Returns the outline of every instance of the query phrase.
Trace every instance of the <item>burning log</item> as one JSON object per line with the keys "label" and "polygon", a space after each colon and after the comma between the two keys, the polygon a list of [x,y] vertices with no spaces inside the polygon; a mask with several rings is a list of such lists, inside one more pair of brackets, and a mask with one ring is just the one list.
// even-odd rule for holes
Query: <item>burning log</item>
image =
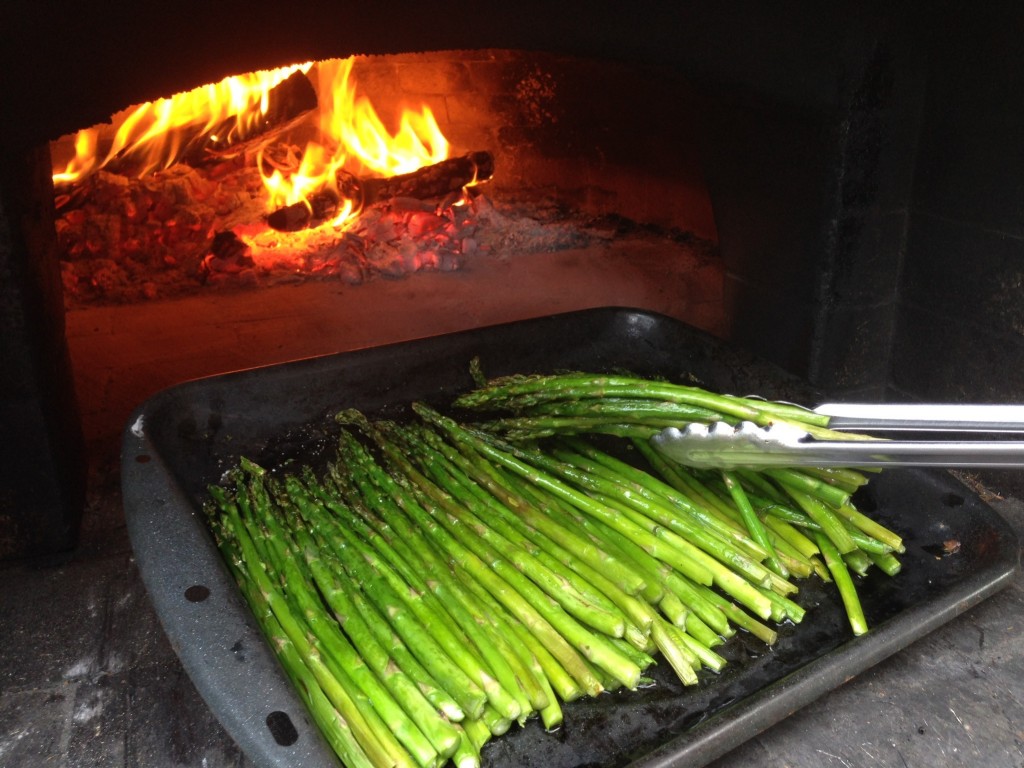
{"label": "burning log", "polygon": [[[303,72],[297,71],[269,91],[267,95],[267,108],[257,128],[246,132],[245,136],[234,138],[230,132],[234,122],[234,118],[227,120],[220,126],[198,138],[189,147],[181,161],[195,167],[209,159],[217,157],[237,143],[248,141],[277,127],[282,126],[316,108],[318,104],[318,97],[312,84]],[[226,140],[219,138],[226,136]]]}
{"label": "burning log", "polygon": [[[494,159],[490,152],[478,151],[445,160],[410,173],[385,178],[347,179],[340,184],[343,195],[355,200],[364,208],[388,200],[400,197],[424,200],[444,197],[469,185],[489,180],[494,174]],[[332,191],[324,191],[311,197],[309,201],[286,206],[272,212],[267,220],[270,227],[279,231],[297,231],[329,220],[336,212],[341,202],[339,195]]]}
{"label": "burning log", "polygon": [[290,232],[299,231],[324,222],[334,217],[338,210],[340,199],[334,192],[325,192],[311,195],[306,201],[297,203],[277,209],[268,215],[267,222],[272,229],[284,232]]}
{"label": "burning log", "polygon": [[361,181],[363,205],[368,206],[378,202],[396,197],[411,197],[419,199],[442,197],[473,183],[489,180],[493,176],[494,168],[493,156],[489,152],[481,151],[443,161],[410,173],[386,178],[372,178]]}
{"label": "burning log", "polygon": [[[244,142],[248,142],[277,128],[286,126],[291,122],[305,115],[318,106],[318,98],[312,83],[303,72],[297,71],[267,92],[267,107],[259,122],[247,129],[244,135],[237,135],[233,132],[237,119],[231,116],[212,128],[200,123],[183,128],[179,141],[172,145],[184,147],[174,161],[195,168],[212,159],[221,159],[227,151]],[[132,150],[122,150],[123,154],[112,159],[107,165],[108,170],[126,176],[136,176],[154,163],[151,159]]]}

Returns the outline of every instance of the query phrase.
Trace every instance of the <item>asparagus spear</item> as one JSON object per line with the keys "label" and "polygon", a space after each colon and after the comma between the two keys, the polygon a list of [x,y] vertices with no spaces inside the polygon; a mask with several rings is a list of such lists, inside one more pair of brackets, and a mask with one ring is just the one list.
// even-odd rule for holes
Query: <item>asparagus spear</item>
{"label": "asparagus spear", "polygon": [[[219,548],[231,573],[252,610],[257,622],[281,663],[286,675],[292,682],[325,739],[337,755],[351,768],[374,768],[374,764],[358,741],[349,724],[331,702],[274,615],[265,596],[258,588],[255,581],[248,577],[238,543],[230,533],[226,533],[219,520],[214,520],[211,525]],[[230,503],[221,488],[211,488],[211,495],[220,509],[226,510],[226,505]]]}
{"label": "asparagus spear", "polygon": [[586,373],[545,376],[514,376],[490,381],[486,385],[455,399],[455,406],[480,409],[501,406],[516,410],[528,405],[558,399],[572,400],[587,397],[607,397],[612,396],[660,400],[704,408],[742,420],[752,421],[763,426],[781,418],[789,419],[811,427],[827,427],[828,418],[799,407],[747,398],[719,395],[700,388],[626,376],[598,376]]}
{"label": "asparagus spear", "polygon": [[[475,601],[447,569],[440,563],[432,549],[427,546],[413,547],[400,536],[391,535],[387,526],[367,509],[363,508],[358,516],[351,513],[344,514],[344,523],[361,534],[365,541],[370,542],[411,587],[419,591],[425,598],[437,600],[437,609],[451,615],[496,676],[502,689],[517,699],[520,711],[517,716],[510,709],[505,715],[522,720],[534,709],[535,704],[546,705],[540,698],[541,694],[531,678],[518,673],[511,664],[513,657],[503,651],[500,638],[486,629],[486,624],[480,621]],[[380,497],[368,502],[379,505],[387,504],[388,500]],[[508,703],[502,699],[499,703],[503,709]]]}
{"label": "asparagus spear", "polygon": [[[424,491],[420,506],[448,533],[440,539],[453,554],[457,552],[464,557],[468,555],[475,562],[489,564],[491,573],[503,581],[499,591],[507,596],[514,590],[518,599],[513,601],[518,604],[524,600],[585,656],[627,687],[636,688],[642,671],[628,659],[624,658],[602,634],[589,631],[521,572],[519,568],[530,568],[536,574],[540,569],[531,568],[529,560],[518,556],[513,550],[501,547],[498,537],[490,535],[487,526],[475,525],[473,532],[467,529],[467,525],[476,522],[445,494],[430,487],[429,481],[413,469],[401,454],[382,439],[381,444],[390,458],[401,466],[403,472],[416,479],[416,487]],[[513,563],[506,561],[507,555],[515,558]],[[497,544],[500,548],[492,550],[489,544]]]}
{"label": "asparagus spear", "polygon": [[682,551],[601,502],[563,482],[558,478],[520,459],[521,450],[506,445],[504,450],[496,447],[484,436],[459,427],[456,423],[421,404],[414,404],[414,408],[426,419],[435,423],[456,440],[467,440],[483,455],[509,469],[539,487],[595,518],[603,521],[643,547],[646,551],[699,581],[710,584],[714,576],[708,569],[693,559],[688,552]]}
{"label": "asparagus spear", "polygon": [[855,635],[860,635],[866,633],[868,629],[866,620],[852,580],[839,552],[827,535],[821,532],[816,532],[816,538],[824,556],[826,564],[834,579],[846,611],[851,628]]}
{"label": "asparagus spear", "polygon": [[[309,533],[300,526],[295,526],[294,531],[298,546],[298,554],[304,557],[311,577],[320,593],[331,608],[338,623],[358,650],[358,654],[388,689],[428,739],[442,758],[450,757],[458,746],[460,737],[457,731],[435,708],[424,693],[395,660],[385,647],[376,639],[359,612],[349,594],[321,554],[321,548]],[[462,714],[459,710],[455,713],[461,720]]]}
{"label": "asparagus spear", "polygon": [[[420,662],[457,702],[468,717],[479,717],[487,700],[487,695],[477,682],[463,667],[479,663],[468,652],[465,646],[450,631],[451,618],[433,612],[423,605],[420,594],[402,586],[402,582],[389,567],[352,533],[335,521],[316,514],[315,505],[305,509],[299,507],[330,545],[332,552],[361,586],[365,594],[373,602]],[[461,657],[463,664],[457,662],[453,656]]]}
{"label": "asparagus spear", "polygon": [[[562,617],[570,618],[557,605],[541,596],[537,601],[544,611],[537,608],[491,569],[488,564],[454,538],[434,517],[410,496],[402,491],[386,473],[375,465],[349,435],[345,445],[351,449],[354,461],[364,462],[384,486],[389,489],[399,506],[436,545],[476,579],[515,616],[529,628],[589,693],[595,695],[602,690],[601,684],[584,662],[578,651],[550,621],[551,618],[570,627],[575,621],[562,622]],[[583,633],[579,631],[577,640],[584,642]]]}
{"label": "asparagus spear", "polygon": [[[495,551],[530,578],[577,619],[613,637],[621,637],[625,631],[625,616],[615,605],[562,562],[548,556],[519,530],[502,516],[500,507],[496,504],[485,504],[477,497],[468,492],[466,484],[458,482],[458,478],[442,472],[432,473],[444,487],[431,483],[409,466],[406,470],[417,484],[417,488],[446,509],[452,516],[479,536],[480,542],[492,545]],[[400,454],[394,454],[397,460],[404,461]],[[486,547],[480,546],[480,550],[487,554]]]}
{"label": "asparagus spear", "polygon": [[765,527],[754,511],[752,506],[740,482],[733,472],[723,470],[722,477],[731,494],[745,524],[752,537],[766,550],[769,567],[784,578],[788,578],[789,573],[778,557]]}
{"label": "asparagus spear", "polygon": [[226,508],[225,525],[237,543],[247,577],[253,581],[253,588],[261,594],[287,637],[326,696],[352,729],[357,741],[375,765],[415,764],[383,725],[372,708],[361,707],[356,703],[360,698],[353,683],[343,671],[329,669],[319,651],[310,643],[306,632],[283,596],[263,567],[247,526],[240,516],[236,505],[231,504]]}
{"label": "asparagus spear", "polygon": [[[589,600],[603,602],[606,610],[611,610],[614,605],[626,616],[644,626],[650,622],[642,603],[623,591],[602,573],[551,539],[542,532],[526,524],[517,512],[521,512],[523,517],[531,517],[526,500],[501,483],[488,466],[475,466],[433,432],[423,432],[424,441],[418,444],[420,460],[432,471],[432,476],[449,487],[477,491],[476,496],[482,506],[474,505],[503,535],[529,550],[549,568],[568,580]],[[593,550],[573,534],[570,539],[583,548]],[[606,555],[599,560],[606,566],[613,560]],[[427,445],[434,452],[428,454]],[[567,572],[572,571],[578,578]]]}

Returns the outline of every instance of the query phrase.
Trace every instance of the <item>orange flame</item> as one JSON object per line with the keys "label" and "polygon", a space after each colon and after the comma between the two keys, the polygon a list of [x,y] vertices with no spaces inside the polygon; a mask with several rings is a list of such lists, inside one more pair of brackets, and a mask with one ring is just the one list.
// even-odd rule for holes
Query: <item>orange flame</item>
{"label": "orange flame", "polygon": [[448,158],[449,145],[428,106],[423,106],[418,112],[407,108],[402,112],[397,133],[390,133],[367,96],[358,96],[352,74],[355,57],[320,62],[317,66],[319,111],[319,128],[323,143],[309,142],[298,169],[287,175],[276,169],[268,174],[260,161],[261,174],[268,193],[268,210],[305,201],[314,193],[330,190],[341,202],[331,224],[337,228],[360,212],[358,202],[347,198],[338,187],[338,173],[343,170],[365,170],[376,175],[387,176],[407,173]]}
{"label": "orange flame", "polygon": [[[62,171],[53,174],[55,186],[80,180],[90,173],[103,167],[116,158],[131,159],[136,167],[138,176],[171,166],[186,148],[182,143],[186,138],[228,141],[244,137],[268,110],[268,93],[296,71],[308,71],[312,64],[308,63],[225,78],[219,83],[202,86],[184,93],[140,105],[130,112],[117,127],[112,143],[101,157],[99,150],[99,128],[81,130],[75,137],[75,156]],[[232,123],[227,136],[217,137],[212,132]]]}
{"label": "orange flame", "polygon": [[329,92],[321,97],[328,107],[321,110],[321,129],[325,135],[336,137],[352,152],[364,167],[383,176],[403,174],[446,159],[448,155],[448,143],[438,126],[431,110],[424,105],[419,113],[407,109],[402,112],[398,132],[390,134],[370,101],[364,96],[357,98],[351,75],[354,58],[329,62],[329,67],[321,66],[321,77],[327,80]]}
{"label": "orange flame", "polygon": [[55,186],[70,183],[85,177],[97,167],[97,157],[98,129],[84,129],[77,133],[74,140],[75,156],[68,163],[63,172],[54,172],[53,179]]}

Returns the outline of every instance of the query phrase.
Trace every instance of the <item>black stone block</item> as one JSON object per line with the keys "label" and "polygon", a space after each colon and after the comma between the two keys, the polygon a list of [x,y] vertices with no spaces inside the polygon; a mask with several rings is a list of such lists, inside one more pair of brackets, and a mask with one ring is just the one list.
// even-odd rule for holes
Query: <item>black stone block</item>
{"label": "black stone block", "polygon": [[1024,239],[984,228],[978,225],[926,214],[917,214],[909,236],[902,292],[905,301],[994,332],[1008,334],[1024,341]]}
{"label": "black stone block", "polygon": [[916,399],[943,402],[1019,402],[1024,392],[1024,342],[1003,333],[995,332],[945,314],[938,314],[923,307],[903,306],[900,311],[894,348],[893,387]]}
{"label": "black stone block", "polygon": [[835,399],[841,399],[856,391],[860,396],[869,395],[871,399],[882,399],[886,389],[891,361],[891,344],[896,306],[894,302],[888,304],[849,306],[834,309],[825,321],[823,333],[819,340],[821,347],[817,374],[813,383]]}
{"label": "black stone block", "polygon": [[64,327],[64,309],[53,222],[53,200],[48,148],[44,147],[23,156],[2,158],[0,164],[0,327],[4,337],[0,349],[0,495],[0,559],[48,554],[70,549],[76,542],[84,500],[85,472],[84,447]]}

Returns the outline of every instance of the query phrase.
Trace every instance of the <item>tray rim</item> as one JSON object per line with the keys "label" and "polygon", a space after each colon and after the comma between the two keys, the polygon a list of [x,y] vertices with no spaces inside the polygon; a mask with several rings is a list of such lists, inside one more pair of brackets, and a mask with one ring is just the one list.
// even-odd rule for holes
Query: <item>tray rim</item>
{"label": "tray rim", "polygon": [[[505,326],[611,312],[637,313],[702,333],[674,318],[628,307],[601,307],[546,316],[271,365],[255,367],[182,382],[154,394],[134,410],[122,433],[122,482],[127,529],[140,573],[166,635],[194,685],[227,732],[257,766],[322,766],[339,764],[282,672],[215,548],[192,498],[170,471],[163,471],[159,444],[151,438],[146,424],[167,401],[212,383],[241,382],[269,371],[309,371],[366,353],[377,353],[450,337],[482,333]],[[792,673],[711,716],[629,764],[635,768],[661,768],[705,765],[1008,586],[1019,569],[1018,542],[1007,522],[985,502],[997,537],[998,554],[987,567],[971,573],[941,595],[901,612],[862,638],[855,638],[810,661]],[[213,570],[215,587],[228,586],[226,595],[215,589],[198,603],[182,598],[192,582],[179,566],[195,558]],[[293,744],[284,746],[274,740],[270,728],[251,727],[268,712],[286,712],[298,734]],[[223,640],[225,632],[238,638],[230,650],[240,663],[224,664],[224,648],[211,649]],[[179,560],[170,558],[153,543],[168,539],[177,545]],[[272,684],[253,686],[254,679]]]}

